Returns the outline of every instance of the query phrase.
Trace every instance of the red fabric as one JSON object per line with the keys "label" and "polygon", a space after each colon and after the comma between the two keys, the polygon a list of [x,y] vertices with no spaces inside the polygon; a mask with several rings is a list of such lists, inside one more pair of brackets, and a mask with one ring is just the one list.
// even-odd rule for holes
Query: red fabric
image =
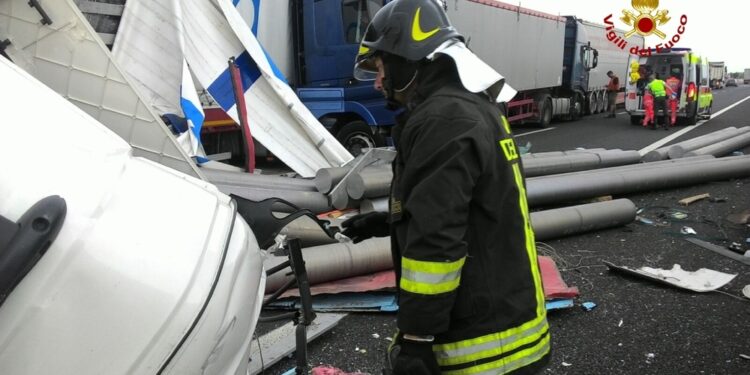
{"label": "red fabric", "polygon": [[669,99],[669,104],[671,116],[671,124],[673,127],[676,123],[677,113],[678,99],[674,98],[670,98],[672,99]]}
{"label": "red fabric", "polygon": [[654,101],[653,97],[650,92],[646,92],[643,97],[643,105],[645,112],[645,114],[642,125],[645,127],[654,122]]}
{"label": "red fabric", "polygon": [[544,288],[545,295],[545,299],[572,298],[577,297],[579,293],[578,289],[575,287],[569,287],[562,278],[562,277],[553,259],[545,256],[538,256],[538,260]]}
{"label": "red fabric", "polygon": [[[311,295],[330,294],[334,294],[348,292],[370,292],[396,288],[395,275],[394,271],[384,271],[373,274],[360,276],[328,282],[316,285],[311,287]],[[576,287],[569,287],[564,281],[555,263],[551,258],[544,256],[539,256],[538,258],[546,299],[569,298],[575,297],[580,293]],[[280,296],[282,297],[299,296],[298,289],[291,289]]]}
{"label": "red fabric", "polygon": [[345,372],[342,370],[337,368],[326,366],[320,366],[312,369],[312,375],[366,375],[366,373],[357,372],[351,373]]}

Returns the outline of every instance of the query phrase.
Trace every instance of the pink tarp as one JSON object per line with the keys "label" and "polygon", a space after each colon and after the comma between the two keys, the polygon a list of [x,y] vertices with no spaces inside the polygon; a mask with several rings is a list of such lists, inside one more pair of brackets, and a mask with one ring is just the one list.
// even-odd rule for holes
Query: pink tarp
{"label": "pink tarp", "polygon": [[[395,289],[395,276],[394,272],[389,270],[368,275],[360,276],[328,282],[316,285],[311,287],[311,295],[330,294],[334,294],[346,292],[369,292],[387,289]],[[551,258],[544,256],[539,256],[538,259],[543,282],[546,299],[573,298],[579,295],[579,290],[575,287],[569,287],[563,279],[555,263]],[[282,297],[299,296],[297,289],[291,289],[282,295]]]}

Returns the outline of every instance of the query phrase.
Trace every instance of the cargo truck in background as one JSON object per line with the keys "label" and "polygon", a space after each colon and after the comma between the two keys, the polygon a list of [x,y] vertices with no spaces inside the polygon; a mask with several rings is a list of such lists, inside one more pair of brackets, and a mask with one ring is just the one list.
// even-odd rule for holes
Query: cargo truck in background
{"label": "cargo truck in background", "polygon": [[727,76],[727,69],[724,62],[709,62],[709,76],[711,87],[714,89],[721,89],[725,87],[726,80]]}
{"label": "cargo truck in background", "polygon": [[[493,0],[456,0],[444,2],[450,20],[466,38],[469,48],[504,76],[519,93],[507,106],[511,123],[536,123],[546,127],[553,118],[573,120],[585,115],[606,111],[607,102],[606,87],[608,82],[607,71],[615,71],[624,87],[629,48],[633,46],[643,47],[643,38],[637,35],[628,39],[628,48],[621,48],[606,38],[607,31],[604,26],[580,20],[574,16],[557,16]],[[385,145],[394,121],[394,112],[388,110],[382,94],[374,90],[371,82],[359,82],[353,78],[353,62],[361,39],[372,17],[388,0],[255,0],[256,9],[240,9],[241,13],[250,15],[248,22],[259,40],[305,105],[354,155],[362,148]],[[230,151],[233,155],[242,150],[236,124],[218,108],[214,108],[207,102],[204,145],[208,154]],[[620,38],[625,32],[614,30]]]}
{"label": "cargo truck in background", "polygon": [[746,84],[750,84],[750,69],[746,69],[744,70],[743,83]]}

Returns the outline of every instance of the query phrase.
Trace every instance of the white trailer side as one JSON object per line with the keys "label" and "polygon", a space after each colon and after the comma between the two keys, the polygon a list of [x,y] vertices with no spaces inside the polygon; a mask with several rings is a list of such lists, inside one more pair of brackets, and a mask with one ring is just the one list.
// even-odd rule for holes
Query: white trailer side
{"label": "white trailer side", "polygon": [[469,47],[481,58],[505,77],[508,83],[515,89],[520,91],[554,87],[562,84],[564,38],[565,34],[565,18],[540,12],[493,0],[457,0],[448,2],[447,12],[450,20],[460,33],[467,39]]}

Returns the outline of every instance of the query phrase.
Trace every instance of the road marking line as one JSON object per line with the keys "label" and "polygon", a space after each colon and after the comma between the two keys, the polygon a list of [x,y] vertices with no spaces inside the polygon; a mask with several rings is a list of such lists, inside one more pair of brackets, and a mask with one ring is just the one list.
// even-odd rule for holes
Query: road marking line
{"label": "road marking line", "polygon": [[518,134],[513,135],[516,137],[518,137],[533,134],[543,132],[552,130],[557,129],[554,127],[550,127],[552,128],[547,128],[529,132]]}
{"label": "road marking line", "polygon": [[673,133],[666,137],[638,151],[642,156],[649,152],[657,149],[677,138],[711,120],[716,118],[735,107],[748,100],[750,100],[750,96],[749,96],[713,114],[710,119],[706,120],[701,120],[695,125],[687,127],[677,132]]}

